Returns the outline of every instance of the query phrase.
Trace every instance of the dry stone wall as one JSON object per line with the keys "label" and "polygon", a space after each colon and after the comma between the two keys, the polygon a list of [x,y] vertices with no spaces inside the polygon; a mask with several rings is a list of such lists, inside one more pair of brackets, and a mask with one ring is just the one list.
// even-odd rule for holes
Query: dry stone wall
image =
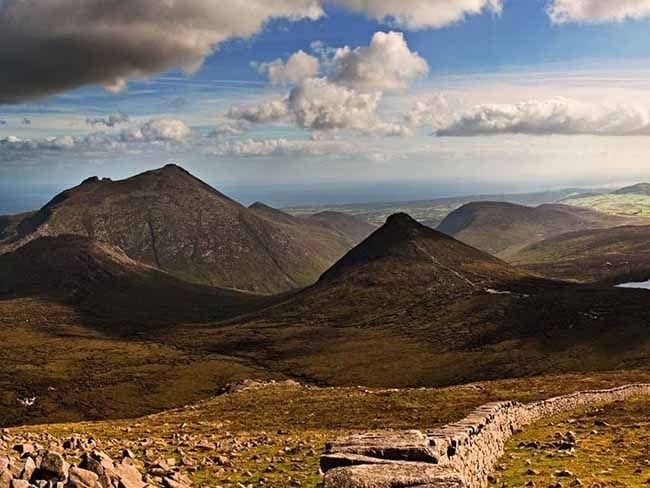
{"label": "dry stone wall", "polygon": [[615,402],[635,396],[650,394],[650,384],[632,384],[608,390],[584,391],[527,404],[512,402],[500,402],[487,404],[477,409],[463,420],[429,432],[412,431],[378,432],[354,435],[329,442],[321,459],[321,468],[325,473],[324,488],[482,488],[488,485],[488,478],[504,451],[505,445],[512,435],[526,426],[544,418],[590,405]]}

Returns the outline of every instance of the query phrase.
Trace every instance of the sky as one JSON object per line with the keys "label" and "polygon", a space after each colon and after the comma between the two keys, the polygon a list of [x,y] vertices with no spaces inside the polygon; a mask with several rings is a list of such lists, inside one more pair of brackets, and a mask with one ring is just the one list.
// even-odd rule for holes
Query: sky
{"label": "sky", "polygon": [[121,178],[174,161],[208,181],[251,201],[255,192],[277,203],[349,201],[428,198],[449,193],[523,191],[561,187],[618,185],[650,178],[650,0],[234,0],[0,0],[0,190],[8,201],[25,188],[65,188],[93,175]]}

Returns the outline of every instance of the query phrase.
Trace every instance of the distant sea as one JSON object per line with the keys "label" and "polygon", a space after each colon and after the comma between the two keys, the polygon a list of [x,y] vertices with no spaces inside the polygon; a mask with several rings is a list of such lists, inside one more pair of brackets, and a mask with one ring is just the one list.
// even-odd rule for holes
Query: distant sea
{"label": "distant sea", "polygon": [[[398,182],[391,183],[363,184],[356,183],[342,184],[327,183],[303,185],[275,185],[271,186],[222,184],[210,182],[218,190],[245,205],[249,205],[257,201],[279,208],[301,206],[308,206],[426,200],[438,198],[470,195],[515,193],[540,190],[535,188],[516,186],[455,183],[440,184],[436,183]],[[59,185],[30,185],[26,184],[12,185],[0,183],[0,215],[13,214],[39,209],[66,187]]]}

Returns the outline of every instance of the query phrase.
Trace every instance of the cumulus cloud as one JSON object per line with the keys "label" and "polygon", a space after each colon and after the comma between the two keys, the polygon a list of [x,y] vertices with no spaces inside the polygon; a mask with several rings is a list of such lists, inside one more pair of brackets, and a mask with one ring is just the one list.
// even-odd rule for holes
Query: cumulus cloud
{"label": "cumulus cloud", "polygon": [[376,111],[378,104],[382,97],[380,92],[368,93],[361,93],[349,88],[333,84],[324,79],[308,79],[293,89],[287,101],[289,109],[300,127],[317,130],[327,130],[347,128],[360,129],[368,127],[370,117]]}
{"label": "cumulus cloud", "polygon": [[90,118],[86,118],[86,124],[92,127],[102,126],[112,128],[122,124],[125,124],[129,122],[129,115],[122,113],[113,113],[106,117]]}
{"label": "cumulus cloud", "polygon": [[405,114],[404,118],[407,125],[411,127],[426,127],[434,129],[438,129],[448,126],[454,119],[455,115],[459,112],[461,104],[459,100],[441,93],[439,93],[420,100],[416,101],[412,108]]}
{"label": "cumulus cloud", "polygon": [[411,52],[402,34],[395,32],[377,32],[368,47],[332,49],[318,43],[311,46],[321,57],[327,75],[319,78],[312,75],[320,71],[321,65],[318,59],[300,51],[289,58],[286,63],[280,60],[258,67],[267,73],[274,83],[294,85],[285,99],[267,100],[257,104],[231,107],[226,116],[232,119],[252,123],[267,123],[279,121],[288,121],[316,133],[346,129],[354,130],[366,134],[393,136],[411,134],[411,128],[401,124],[382,120],[376,112],[385,91],[405,88],[414,80],[428,73],[428,64],[417,53]]}
{"label": "cumulus cloud", "polygon": [[367,15],[381,21],[391,21],[404,27],[416,29],[429,28],[439,28],[463,20],[466,16],[479,14],[485,11],[499,13],[502,9],[502,0],[329,0],[329,2]]}
{"label": "cumulus cloud", "polygon": [[179,120],[161,118],[148,121],[138,128],[133,128],[122,131],[121,139],[126,142],[175,142],[179,143],[188,139],[192,133],[191,129],[183,122]]}
{"label": "cumulus cloud", "polygon": [[259,72],[267,75],[270,81],[275,85],[291,85],[296,84],[305,79],[317,76],[320,70],[320,63],[319,59],[300,50],[289,57],[286,62],[281,59],[277,59],[269,63],[260,63],[255,65]]}
{"label": "cumulus cloud", "polygon": [[162,149],[171,150],[186,148],[194,144],[207,143],[200,136],[194,137],[191,129],[180,120],[168,119],[152,119],[135,128],[124,129],[119,133],[113,133],[97,132],[85,135],[69,135],[41,138],[23,138],[15,136],[8,136],[0,139],[0,161],[17,161],[29,159],[38,159],[66,152],[82,155],[92,154],[94,156],[107,155],[119,151],[125,152],[154,150],[158,151]]}
{"label": "cumulus cloud", "polygon": [[553,0],[548,9],[548,13],[553,22],[560,24],[570,22],[600,23],[603,22],[619,22],[628,19],[640,19],[650,17],[650,0]]}
{"label": "cumulus cloud", "polygon": [[650,135],[650,112],[646,108],[624,105],[587,104],[575,100],[563,98],[555,98],[547,100],[534,100],[516,104],[480,105],[458,116],[456,120],[447,127],[437,131],[437,136],[474,136],[499,134],[560,135],[595,135],[618,136]]}
{"label": "cumulus cloud", "polygon": [[337,143],[330,141],[321,142],[280,139],[250,139],[241,141],[227,141],[209,149],[205,152],[212,155],[224,157],[261,158],[265,157],[282,156],[288,157],[299,156],[321,156],[337,152],[339,147]]}
{"label": "cumulus cloud", "polygon": [[363,90],[392,90],[405,88],[416,79],[426,76],[428,72],[428,63],[416,53],[410,50],[402,33],[396,32],[376,32],[373,37],[368,47],[361,47],[354,49],[347,47],[336,50],[332,62],[332,71],[329,78],[335,82]]}
{"label": "cumulus cloud", "polygon": [[381,91],[363,92],[331,82],[325,78],[308,78],[293,88],[288,97],[282,100],[264,101],[259,104],[240,107],[232,107],[227,114],[232,119],[255,123],[264,123],[287,120],[302,128],[318,132],[346,129],[355,130],[368,135],[372,134],[393,136],[410,134],[410,129],[399,124],[381,120],[376,112],[383,95]]}
{"label": "cumulus cloud", "polygon": [[289,111],[286,100],[269,100],[261,103],[241,106],[241,105],[234,106],[229,109],[227,116],[232,119],[241,120],[253,123],[266,123],[280,120],[288,115]]}
{"label": "cumulus cloud", "polygon": [[214,130],[210,132],[209,137],[218,137],[236,136],[244,134],[250,130],[250,124],[243,120],[241,120],[234,123],[228,123],[217,126]]}
{"label": "cumulus cloud", "polygon": [[233,37],[246,37],[256,33],[267,20],[278,17],[295,19],[320,17],[323,13],[318,0],[232,0],[227,2],[198,0],[141,0],[126,2],[122,0],[85,0],[82,7],[78,0],[2,0],[0,4],[0,103],[12,103],[52,94],[88,84],[99,84],[114,92],[123,89],[129,78],[150,76],[173,68],[180,68],[190,73],[199,68],[205,58],[217,48],[221,42]]}

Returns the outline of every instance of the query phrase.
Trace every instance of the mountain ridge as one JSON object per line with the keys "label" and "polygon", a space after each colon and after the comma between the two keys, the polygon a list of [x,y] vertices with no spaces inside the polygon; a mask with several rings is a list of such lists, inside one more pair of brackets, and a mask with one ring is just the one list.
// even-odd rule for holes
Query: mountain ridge
{"label": "mountain ridge", "polygon": [[187,281],[225,288],[271,294],[284,292],[310,285],[334,262],[355,244],[355,238],[313,222],[305,223],[287,216],[285,220],[270,216],[270,210],[261,216],[259,209],[248,209],[176,165],[169,165],[122,180],[89,178],[77,186],[59,194],[37,212],[20,218],[6,218],[0,252],[9,252],[39,237],[74,234],[109,243],[121,248],[130,257],[145,264],[157,267]]}
{"label": "mountain ridge", "polygon": [[498,257],[508,260],[521,249],[536,242],[568,232],[592,229],[613,227],[643,222],[639,219],[629,218],[605,214],[594,210],[561,204],[545,204],[533,207],[501,202],[475,202],[466,205],[451,213],[443,221],[437,229],[464,242]]}

